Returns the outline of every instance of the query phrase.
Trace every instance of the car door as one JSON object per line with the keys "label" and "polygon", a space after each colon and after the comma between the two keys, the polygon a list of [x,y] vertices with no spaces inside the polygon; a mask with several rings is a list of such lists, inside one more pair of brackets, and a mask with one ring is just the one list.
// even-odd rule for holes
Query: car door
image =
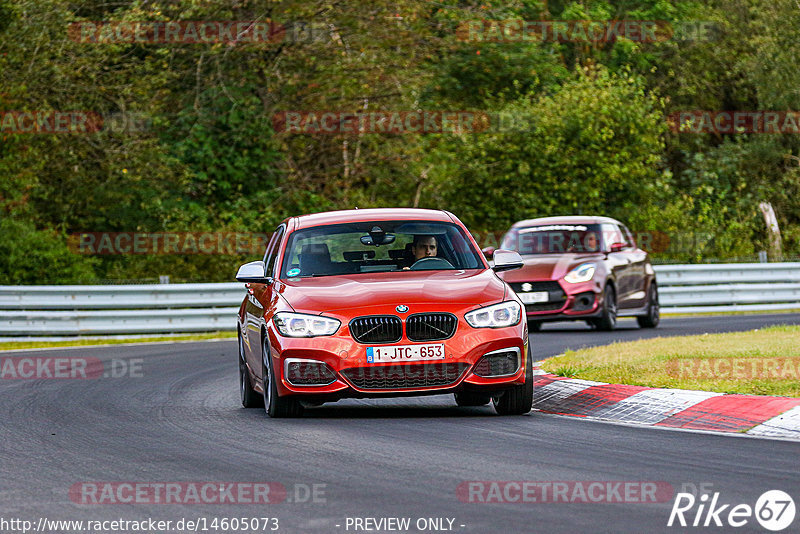
{"label": "car door", "polygon": [[[248,292],[248,299],[245,312],[246,317],[248,345],[249,349],[246,356],[248,364],[255,373],[260,376],[261,372],[261,333],[262,327],[265,323],[265,314],[271,316],[268,312],[269,303],[273,301],[273,284],[258,284],[250,283],[246,285]],[[282,224],[275,231],[267,247],[263,260],[266,266],[265,276],[275,278],[275,266],[285,228]]]}
{"label": "car door", "polygon": [[628,277],[629,294],[627,298],[628,303],[627,307],[634,308],[640,308],[646,304],[646,267],[648,256],[646,252],[637,246],[629,229],[624,225],[619,226],[630,246],[625,251],[630,262],[627,275]]}

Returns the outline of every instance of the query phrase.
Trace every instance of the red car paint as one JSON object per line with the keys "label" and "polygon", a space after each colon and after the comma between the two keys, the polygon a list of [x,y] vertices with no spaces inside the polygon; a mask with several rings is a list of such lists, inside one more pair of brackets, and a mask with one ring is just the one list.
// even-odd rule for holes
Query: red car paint
{"label": "red car paint", "polygon": [[[366,209],[326,213],[288,218],[277,229],[265,255],[267,283],[250,283],[238,315],[240,350],[246,372],[243,385],[263,395],[270,372],[264,365],[271,365],[274,375],[275,390],[281,403],[287,399],[302,400],[304,406],[351,397],[384,397],[452,393],[501,398],[508,389],[532,384],[527,337],[527,325],[522,314],[516,324],[493,328],[476,328],[467,323],[465,314],[485,306],[511,301],[521,304],[512,290],[488,265],[467,229],[454,215],[443,211],[412,209]],[[454,234],[463,235],[462,252],[473,267],[464,269],[409,270],[389,265],[389,272],[352,272],[319,276],[297,276],[301,268],[291,268],[288,250],[295,232],[349,223],[392,224],[401,229],[406,222],[448,226]],[[347,376],[347,372],[359,368],[385,368],[388,374],[409,372],[426,362],[398,363],[368,363],[368,348],[383,346],[444,344],[444,360],[437,360],[435,364],[455,364],[464,368],[455,381],[424,386],[414,379],[397,387],[365,387]],[[317,315],[339,320],[341,324],[334,334],[314,337],[289,337],[281,334],[275,323],[275,314],[281,312]],[[402,338],[392,343],[362,343],[355,340],[350,324],[355,318],[397,316],[402,324]],[[423,342],[409,340],[407,321],[413,314],[444,313],[455,315],[457,322],[454,333],[445,339]],[[296,385],[287,380],[285,362],[289,357],[322,362],[336,375],[330,384]],[[503,349],[518,350],[517,370],[506,376],[490,377],[474,374],[475,364],[487,353]],[[395,256],[403,251],[399,245],[393,248]],[[351,269],[349,262],[335,264]]]}

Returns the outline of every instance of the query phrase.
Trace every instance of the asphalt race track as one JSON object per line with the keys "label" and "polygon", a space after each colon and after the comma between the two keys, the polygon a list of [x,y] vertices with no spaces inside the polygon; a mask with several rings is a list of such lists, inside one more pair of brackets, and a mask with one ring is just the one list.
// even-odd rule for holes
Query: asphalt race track
{"label": "asphalt race track", "polygon": [[[0,515],[1,519],[47,520],[172,520],[206,518],[209,529],[213,518],[279,518],[279,533],[387,532],[368,522],[356,531],[354,518],[411,518],[410,528],[398,532],[442,532],[452,519],[452,531],[470,533],[521,532],[766,532],[752,516],[744,527],[666,527],[674,497],[654,503],[584,502],[476,503],[456,491],[464,481],[604,481],[667,482],[676,492],[691,485],[719,492],[719,504],[754,504],[763,491],[777,489],[789,493],[800,506],[800,443],[607,424],[535,413],[521,417],[498,417],[490,407],[456,408],[450,395],[378,401],[352,400],[318,407],[299,420],[270,420],[261,410],[240,408],[235,340],[221,342],[157,344],[1,354],[2,357],[75,356],[103,359],[106,370],[142,365],[132,376],[74,380],[0,380],[2,415],[0,442]],[[287,489],[286,501],[267,504],[179,504],[147,503],[75,504],[68,493],[75,484],[110,481],[149,484],[173,482],[277,482]],[[752,329],[772,324],[800,324],[800,314],[664,319],[657,331],[639,330],[633,321],[621,321],[619,330],[611,333],[592,332],[580,324],[547,325],[531,338],[537,360],[573,348],[636,338]],[[416,528],[419,518],[445,518],[441,527]],[[798,532],[799,518],[784,532]],[[697,506],[685,515],[692,522]],[[306,491],[316,485],[316,499]],[[724,522],[731,507],[719,516]],[[0,532],[15,532],[7,525]]]}

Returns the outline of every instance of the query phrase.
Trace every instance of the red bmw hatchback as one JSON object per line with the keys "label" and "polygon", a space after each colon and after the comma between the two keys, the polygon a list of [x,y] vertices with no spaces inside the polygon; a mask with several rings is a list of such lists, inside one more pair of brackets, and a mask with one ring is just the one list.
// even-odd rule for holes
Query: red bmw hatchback
{"label": "red bmw hatchback", "polygon": [[511,288],[495,272],[522,267],[522,259],[517,252],[497,250],[494,255],[494,268],[490,268],[467,229],[449,212],[415,209],[366,209],[315,214],[285,219],[274,233],[262,260],[241,266],[236,279],[245,283],[248,291],[238,313],[239,366],[241,399],[244,407],[264,406],[271,417],[299,417],[304,408],[344,398],[389,397],[453,393],[459,406],[478,406],[492,402],[498,414],[524,414],[531,410],[533,394],[532,367],[522,303]]}

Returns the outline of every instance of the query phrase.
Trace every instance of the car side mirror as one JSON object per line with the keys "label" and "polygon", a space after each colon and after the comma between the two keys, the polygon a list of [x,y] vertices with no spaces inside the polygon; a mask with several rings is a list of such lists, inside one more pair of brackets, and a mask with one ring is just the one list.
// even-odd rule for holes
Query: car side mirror
{"label": "car side mirror", "polygon": [[622,243],[613,243],[610,247],[610,252],[619,252],[626,248],[626,244]]}
{"label": "car side mirror", "polygon": [[265,275],[266,266],[264,262],[259,260],[247,263],[239,267],[238,271],[236,275],[236,280],[240,282],[251,283],[268,284],[272,282],[272,278]]}
{"label": "car side mirror", "polygon": [[492,260],[495,252],[495,247],[493,247],[489,246],[482,249],[483,254],[487,260]]}
{"label": "car side mirror", "polygon": [[494,266],[492,267],[495,272],[499,272],[511,270],[523,267],[524,264],[522,258],[518,252],[506,250],[498,249],[494,251],[493,257],[494,259]]}

